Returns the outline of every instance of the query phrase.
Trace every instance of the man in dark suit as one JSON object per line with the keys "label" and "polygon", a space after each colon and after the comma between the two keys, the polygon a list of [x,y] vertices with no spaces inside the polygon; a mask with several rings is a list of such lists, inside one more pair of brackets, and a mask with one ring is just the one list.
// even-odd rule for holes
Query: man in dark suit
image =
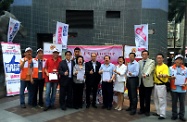
{"label": "man in dark suit", "polygon": [[[66,107],[71,108],[73,107],[73,96],[72,92],[73,84],[73,68],[75,64],[74,61],[71,60],[72,54],[70,51],[66,51],[65,54],[66,59],[61,61],[59,65],[60,82],[60,94],[59,98],[60,102],[60,106],[62,110],[66,110]],[[66,99],[67,96],[67,101]]]}
{"label": "man in dark suit", "polygon": [[93,99],[92,104],[92,106],[95,108],[97,108],[96,103],[96,97],[98,86],[99,83],[101,79],[101,75],[99,73],[99,69],[101,65],[101,63],[97,61],[96,62],[97,55],[96,53],[92,53],[91,56],[91,61],[87,62],[85,66],[86,82],[86,108],[89,108],[90,106],[90,95],[92,90]]}

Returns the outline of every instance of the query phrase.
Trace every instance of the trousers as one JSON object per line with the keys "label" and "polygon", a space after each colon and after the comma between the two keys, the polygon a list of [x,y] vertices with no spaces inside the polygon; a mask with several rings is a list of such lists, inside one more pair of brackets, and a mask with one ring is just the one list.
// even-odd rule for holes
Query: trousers
{"label": "trousers", "polygon": [[157,114],[161,116],[161,117],[165,117],[166,115],[167,100],[166,97],[167,94],[166,87],[165,85],[155,85],[154,88],[154,103],[156,108]]}

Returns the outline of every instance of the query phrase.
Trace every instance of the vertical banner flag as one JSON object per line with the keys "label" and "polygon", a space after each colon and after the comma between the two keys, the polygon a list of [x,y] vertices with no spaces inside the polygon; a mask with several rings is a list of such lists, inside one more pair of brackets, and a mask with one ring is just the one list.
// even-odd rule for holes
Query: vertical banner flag
{"label": "vertical banner flag", "polygon": [[12,42],[14,38],[19,30],[20,26],[20,22],[10,17],[8,30],[7,39],[8,42]]}
{"label": "vertical banner flag", "polygon": [[20,86],[20,64],[21,54],[20,45],[18,44],[12,44],[1,42],[2,50],[4,65],[5,79],[7,95],[8,96],[19,94]]}
{"label": "vertical banner flag", "polygon": [[148,24],[143,24],[139,25],[134,25],[135,36],[135,40],[136,48],[138,51],[148,50]]}
{"label": "vertical banner flag", "polygon": [[62,44],[62,49],[67,49],[68,36],[68,32],[69,26],[68,24],[60,23],[62,22],[57,22],[56,29],[56,35],[55,33],[56,37],[56,44]]}

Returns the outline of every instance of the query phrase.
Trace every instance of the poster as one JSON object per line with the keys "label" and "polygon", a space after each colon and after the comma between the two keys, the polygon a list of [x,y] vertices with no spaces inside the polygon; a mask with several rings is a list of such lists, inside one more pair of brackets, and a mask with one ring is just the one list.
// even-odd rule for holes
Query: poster
{"label": "poster", "polygon": [[58,22],[57,23],[56,28],[56,32],[55,37],[56,35],[56,44],[61,44],[62,45],[62,49],[67,49],[68,35],[68,33],[69,25],[64,23]]}
{"label": "poster", "polygon": [[139,51],[148,50],[148,24],[142,24],[140,25],[134,25],[135,39],[136,49]]}
{"label": "poster", "polygon": [[20,22],[10,17],[8,30],[7,39],[8,42],[12,42],[14,38],[19,30],[20,26]]}
{"label": "poster", "polygon": [[13,44],[1,42],[3,58],[4,65],[5,79],[6,86],[7,96],[11,96],[14,95],[19,94],[20,88],[20,64],[21,54],[20,45],[18,44]]}
{"label": "poster", "polygon": [[123,47],[120,45],[114,45],[110,46],[112,45],[108,46],[105,45],[101,46],[95,46],[87,45],[89,46],[84,45],[86,46],[78,45],[68,45],[68,50],[72,52],[72,53],[74,52],[74,48],[79,47],[81,50],[81,54],[84,58],[84,61],[87,62],[91,60],[91,53],[96,53],[97,55],[97,61],[102,62],[100,63],[104,63],[104,57],[105,55],[109,55],[111,57],[110,62],[114,64],[117,64],[118,58],[119,56],[123,56]]}
{"label": "poster", "polygon": [[138,62],[138,60],[142,59],[141,52],[142,51],[138,51],[136,48],[136,46],[131,46],[125,45],[124,50],[124,57],[126,61],[126,62],[130,62],[129,55],[131,52],[135,53],[136,55],[136,59]]}
{"label": "poster", "polygon": [[59,55],[61,58],[62,46],[63,45],[59,44],[45,43],[43,44],[44,50],[44,57],[47,58],[51,58],[53,53],[54,52],[52,52],[54,48],[57,48],[60,53],[59,54]]}

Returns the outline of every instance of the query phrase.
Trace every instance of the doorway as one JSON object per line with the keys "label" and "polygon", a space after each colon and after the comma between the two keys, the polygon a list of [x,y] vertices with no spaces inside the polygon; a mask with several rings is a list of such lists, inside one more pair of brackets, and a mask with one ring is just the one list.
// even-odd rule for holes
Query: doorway
{"label": "doorway", "polygon": [[43,48],[43,43],[46,42],[53,43],[53,34],[51,33],[37,33],[37,49],[40,48],[44,49]]}

